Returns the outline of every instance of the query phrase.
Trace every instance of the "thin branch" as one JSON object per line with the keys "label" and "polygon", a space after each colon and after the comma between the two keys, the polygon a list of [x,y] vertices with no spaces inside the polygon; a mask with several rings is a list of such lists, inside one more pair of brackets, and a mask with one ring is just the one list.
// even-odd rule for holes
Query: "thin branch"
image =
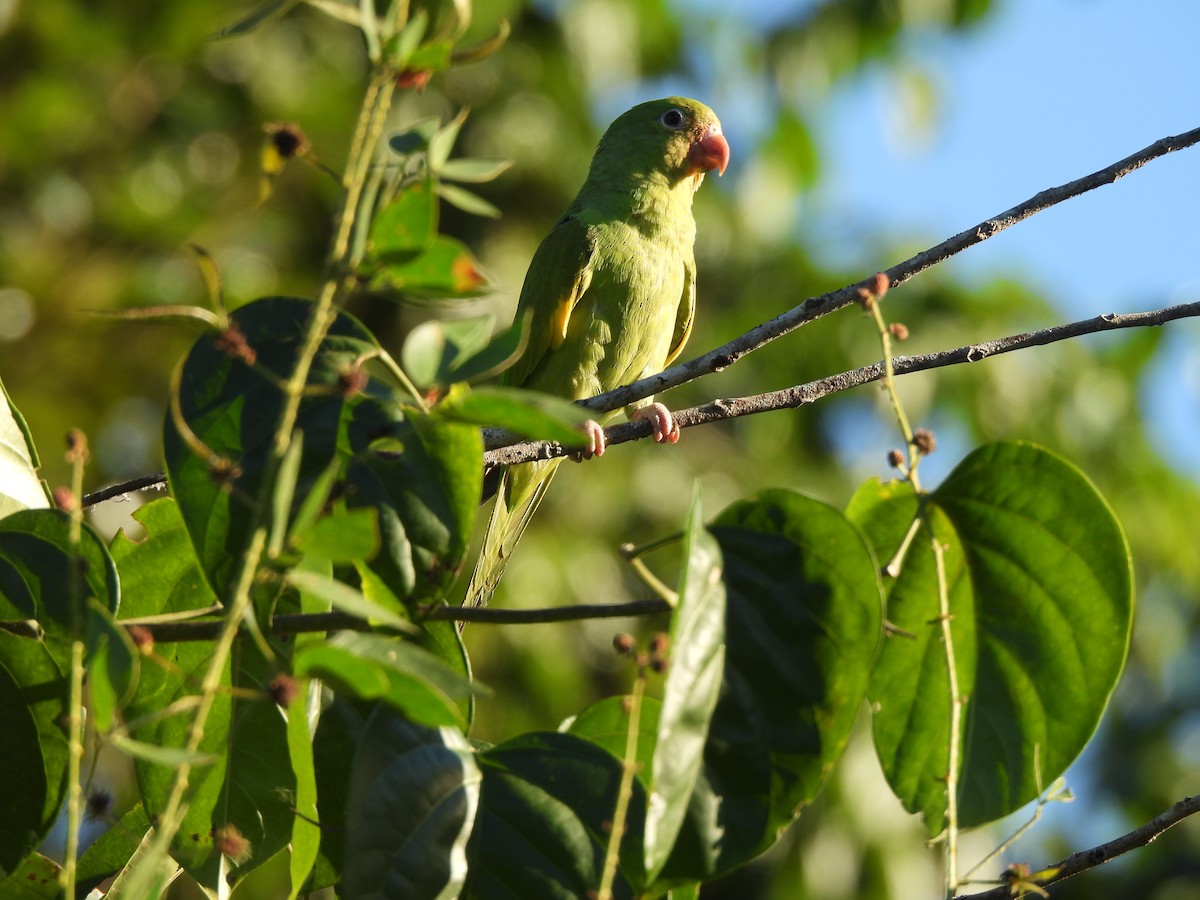
{"label": "thin branch", "polygon": [[[672,607],[659,597],[616,604],[587,604],[535,609],[468,608],[438,606],[427,611],[425,619],[509,625],[549,623],[580,620],[644,616],[668,612]],[[366,630],[374,627],[370,622],[341,612],[306,614],[281,614],[273,617],[269,631],[270,635],[279,636],[339,630]],[[213,640],[219,635],[224,620],[143,623],[127,623],[154,637],[155,643],[168,643]],[[0,622],[0,628],[5,628],[8,623]]]}
{"label": "thin branch", "polygon": [[[978,362],[989,357],[1026,348],[1045,345],[1085,335],[1127,328],[1155,326],[1180,319],[1200,316],[1199,301],[1140,313],[1108,314],[1048,328],[922,355],[897,357],[892,360],[895,376],[959,364]],[[882,379],[885,375],[885,364],[879,362],[777,391],[737,398],[717,399],[703,405],[673,412],[673,417],[681,429],[732,418],[810,404],[826,396]],[[571,451],[559,444],[550,442],[524,441],[484,452],[486,466],[508,465],[565,455]],[[608,446],[651,436],[651,427],[648,422],[622,423],[605,429]]]}
{"label": "thin branch", "polygon": [[[1146,846],[1178,822],[1200,811],[1200,794],[1182,799],[1171,808],[1144,825],[1120,837],[1087,850],[1079,851],[1023,880],[1044,887],[1105,863],[1131,850]],[[956,900],[1007,900],[1011,897],[1010,887],[1006,884],[983,892],[967,895],[959,895]]]}
{"label": "thin branch", "polygon": [[81,503],[84,508],[137,491],[150,488],[160,489],[166,482],[166,477],[164,473],[158,473],[151,475],[143,476],[109,486],[84,495]]}

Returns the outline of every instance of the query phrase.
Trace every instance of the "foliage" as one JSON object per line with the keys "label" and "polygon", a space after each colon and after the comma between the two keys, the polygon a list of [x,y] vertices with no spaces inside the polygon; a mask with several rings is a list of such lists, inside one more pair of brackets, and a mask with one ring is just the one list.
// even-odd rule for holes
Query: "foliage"
{"label": "foliage", "polygon": [[[1134,611],[1132,558],[1164,561],[1151,536],[1121,527],[1130,492],[1164,474],[1155,460],[1118,485],[1096,450],[1033,429],[1039,412],[1002,430],[984,416],[973,449],[932,492],[908,480],[863,483],[841,507],[816,498],[823,482],[850,483],[819,438],[827,411],[795,423],[789,440],[757,440],[752,421],[729,428],[743,461],[716,437],[696,435],[706,472],[723,472],[732,502],[706,520],[698,500],[612,509],[620,472],[579,487],[573,507],[599,505],[598,528],[652,542],[672,602],[656,652],[634,650],[628,671],[608,666],[604,695],[576,690],[581,652],[543,640],[499,663],[506,638],[463,632],[444,617],[470,555],[483,479],[481,425],[567,442],[578,416],[548,398],[472,386],[498,372],[522,347],[521,323],[493,335],[496,317],[477,300],[489,287],[489,261],[506,268],[493,228],[536,231],[550,218],[573,165],[509,170],[504,150],[547,134],[587,134],[580,85],[563,76],[570,53],[540,9],[516,9],[512,40],[497,8],[475,23],[464,0],[393,4],[273,0],[202,30],[192,14],[160,20],[177,32],[218,34],[208,65],[227,73],[241,41],[268,41],[275,28],[366,57],[367,91],[339,182],[344,196],[314,293],[321,234],[293,225],[305,197],[328,189],[295,173],[302,162],[321,172],[362,66],[302,102],[279,95],[271,112],[306,124],[268,129],[261,170],[241,183],[244,225],[261,220],[261,254],[296,259],[295,275],[226,311],[236,254],[216,252],[208,303],[172,380],[173,337],[115,379],[151,371],[163,386],[162,451],[171,494],[139,508],[134,525],[105,542],[70,497],[51,510],[32,433],[7,393],[0,414],[0,736],[0,896],[52,896],[55,879],[83,890],[120,871],[119,896],[152,896],[167,856],[210,892],[223,882],[251,894],[254,879],[285,861],[288,896],[335,884],[340,896],[584,896],[610,883],[613,896],[680,894],[734,873],[797,833],[796,821],[840,770],[863,701],[871,703],[874,746],[889,788],[932,837],[995,821],[1042,797],[1092,740],[1128,660]],[[765,66],[820,56],[832,80],[890,51],[905,24],[887,3],[830,3],[775,29]],[[138,801],[98,843],[60,870],[37,850],[62,814],[78,830],[83,673],[97,751],[132,759]],[[852,279],[818,269],[800,248],[750,244],[701,276],[725,330],[753,323],[740,298],[803,278],[818,286]],[[727,390],[837,370],[846,346],[860,356],[870,331],[858,323],[838,341],[821,321],[803,361],[770,346],[730,373]],[[189,198],[162,234],[149,214],[115,206],[100,213],[143,246],[174,247],[219,210],[210,198]],[[807,121],[792,107],[762,145],[763,158],[782,160],[797,192],[814,184],[817,163]],[[646,75],[671,68],[679,52],[678,21],[665,3],[628,6],[664,27],[641,30],[634,50]],[[536,606],[561,593],[557,566],[587,564],[568,536],[553,561],[500,596]],[[178,101],[243,131],[256,111],[243,95],[218,101],[188,78]],[[1006,284],[982,290],[980,319],[999,323],[1042,312],[1039,301]],[[963,416],[999,387],[948,376],[944,409]],[[280,630],[281,620],[338,613],[355,626],[329,636]],[[915,330],[962,300],[953,284],[926,285]],[[525,114],[532,57],[558,106]],[[210,627],[208,640],[154,640],[155,626],[174,621]],[[143,288],[122,299],[154,303],[148,318],[179,319],[174,298]],[[988,2],[949,3],[947,26],[963,27],[987,13]],[[510,75],[511,95],[470,115],[459,109]],[[426,117],[412,94],[433,80],[448,110]],[[575,136],[552,150],[562,161],[582,160],[589,140]],[[85,86],[55,84],[64,108],[83,107]],[[157,126],[129,123],[127,138],[158,146]],[[385,349],[397,316],[407,333],[396,360]],[[1136,369],[1153,351],[1132,341],[1124,364]],[[1070,385],[1084,367],[1065,365],[1047,377]],[[549,509],[545,533],[559,537],[563,506]],[[81,157],[102,152],[69,126]],[[797,446],[812,452],[807,471],[795,473]],[[51,28],[45,10],[31,14],[30,30]],[[85,459],[76,451],[69,468],[78,486]],[[16,154],[13,165],[36,171],[37,158]],[[692,339],[700,346],[718,330],[708,323]],[[22,128],[52,128],[35,115]]]}

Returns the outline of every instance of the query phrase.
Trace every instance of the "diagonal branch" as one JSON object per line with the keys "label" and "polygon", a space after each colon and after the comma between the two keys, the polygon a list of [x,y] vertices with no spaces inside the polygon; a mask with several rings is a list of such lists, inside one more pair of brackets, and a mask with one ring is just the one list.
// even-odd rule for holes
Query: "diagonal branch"
{"label": "diagonal branch", "polygon": [[[1042,886],[1050,885],[1102,864],[1131,850],[1146,846],[1179,821],[1200,811],[1200,796],[1191,796],[1181,800],[1172,807],[1144,825],[1120,837],[1092,848],[1074,853],[1063,860],[1024,879],[1025,884],[1033,883]],[[1013,896],[1010,886],[1005,884],[983,892],[967,895],[959,895],[956,900],[1006,900]]]}
{"label": "diagonal branch", "polygon": [[[992,356],[1091,334],[1126,328],[1158,326],[1173,320],[1200,316],[1199,301],[1140,313],[1109,314],[1039,330],[917,356],[895,357],[892,361],[895,376],[960,364],[977,362]],[[785,389],[744,397],[714,400],[707,404],[673,412],[673,416],[680,429],[737,417],[810,404],[828,395],[882,379],[886,373],[884,363],[879,362]],[[487,466],[507,465],[564,455],[570,452],[558,443],[525,441],[487,451],[484,457]],[[648,422],[640,421],[619,424],[605,429],[608,445],[616,444],[649,436],[652,428]]]}

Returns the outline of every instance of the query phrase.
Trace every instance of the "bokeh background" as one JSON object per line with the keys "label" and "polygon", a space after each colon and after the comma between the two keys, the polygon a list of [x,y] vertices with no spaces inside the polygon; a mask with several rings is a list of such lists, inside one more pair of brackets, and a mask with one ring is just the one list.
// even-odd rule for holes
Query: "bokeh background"
{"label": "bokeh background", "polygon": [[[700,317],[688,350],[704,351],[799,302],[887,267],[1040,191],[1106,165],[1156,140],[1200,125],[1200,81],[1194,65],[1200,6],[1186,0],[1133,5],[1114,0],[763,0],[730,4],[715,0],[480,0],[467,42],[493,34],[501,17],[514,26],[503,52],[400,96],[395,125],[471,107],[459,152],[514,159],[513,169],[479,191],[505,213],[495,222],[444,209],[442,228],[469,242],[494,282],[488,297],[430,308],[361,301],[354,309],[393,347],[423,316],[491,313],[506,325],[532,251],[579,185],[598,134],[612,117],[639,100],[677,92],[702,98],[721,114],[734,156],[724,179],[708,179],[697,198]],[[0,0],[0,377],[29,422],[52,484],[66,480],[60,438],[70,426],[84,428],[94,449],[88,488],[158,470],[161,421],[172,369],[195,335],[182,328],[91,319],[85,312],[204,301],[203,285],[184,247],[198,243],[216,258],[231,305],[274,293],[313,295],[338,187],[315,166],[289,165],[260,205],[258,165],[265,122],[299,122],[319,159],[336,169],[344,157],[366,70],[358,33],[304,6],[238,40],[204,39],[253,7],[242,0],[181,4],[147,0]],[[1035,830],[1004,859],[1041,864],[1129,830],[1200,787],[1200,676],[1197,611],[1200,598],[1200,325],[1185,321],[1157,329],[1094,337],[900,381],[911,419],[936,431],[940,450],[923,466],[928,487],[982,440],[1032,439],[1076,461],[1111,502],[1130,536],[1139,606],[1128,668],[1097,737],[1067,774],[1076,802],[1048,807]],[[693,430],[676,449],[624,445],[598,463],[563,470],[494,602],[518,607],[644,596],[613,548],[676,531],[698,483],[708,512],[763,487],[787,486],[841,507],[865,477],[887,477],[886,452],[900,441],[882,394],[868,387],[806,407]],[[1117,183],[1035,217],[889,294],[885,311],[913,331],[904,352],[925,352],[1107,312],[1148,309],[1200,298],[1200,149],[1163,159]],[[883,784],[869,741],[869,712],[864,709],[858,734],[823,795],[767,858],[704,896],[788,898],[897,898],[938,896],[941,861]],[[630,675],[611,660],[612,623],[467,630],[478,676],[497,691],[480,709],[475,736],[494,741],[530,728],[551,728],[599,694],[621,691]],[[879,358],[873,324],[846,309],[665,398],[673,406],[789,386]],[[1200,823],[1185,823],[1148,848],[1060,887],[1054,896],[1195,897],[1200,890]],[[1029,813],[966,840],[964,869]],[[129,504],[106,510],[100,527],[112,529]]]}

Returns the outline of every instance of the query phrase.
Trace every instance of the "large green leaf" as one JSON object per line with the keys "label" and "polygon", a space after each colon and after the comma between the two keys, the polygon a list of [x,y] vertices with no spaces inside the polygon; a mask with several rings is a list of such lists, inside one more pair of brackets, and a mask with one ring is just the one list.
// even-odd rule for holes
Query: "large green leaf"
{"label": "large green leaf", "polygon": [[[560,729],[589,741],[605,749],[618,760],[623,759],[626,751],[630,721],[629,695],[607,697],[590,705],[565,723]],[[662,703],[656,697],[642,696],[636,743],[637,775],[645,787],[651,775],[654,751],[656,746]]]}
{"label": "large green leaf", "polygon": [[[415,413],[404,415],[393,405],[371,402],[358,405],[350,432],[351,448],[357,453],[346,473],[345,500],[350,509],[367,506],[377,509],[381,549],[368,564],[398,598],[410,604],[442,595],[455,580],[468,550],[482,486],[482,443],[478,428]],[[386,445],[401,448],[400,452],[367,452],[373,442],[386,438]]]}
{"label": "large green leaf", "polygon": [[143,805],[138,803],[107,830],[88,848],[78,861],[77,882],[81,890],[89,891],[101,882],[124,867],[133,856],[150,826]]}
{"label": "large green leaf", "polygon": [[317,860],[321,838],[320,820],[317,805],[317,786],[314,762],[313,735],[308,713],[310,702],[319,700],[319,686],[312,682],[308,689],[298,691],[286,710],[287,724],[287,742],[291,767],[296,780],[295,807],[296,812],[292,825],[289,866],[290,883],[289,900],[295,900],[303,888]]}
{"label": "large green leaf", "polygon": [[61,867],[58,863],[41,854],[35,852],[25,857],[18,866],[0,881],[0,900],[57,900],[61,895],[58,881]]}
{"label": "large green leaf", "polygon": [[38,473],[38,457],[24,420],[0,381],[0,519],[20,509],[43,508],[49,505],[46,491]]}
{"label": "large green leaf", "polygon": [[43,829],[44,809],[50,787],[43,764],[37,725],[19,681],[6,665],[0,663],[0,718],[5,724],[0,730],[0,758],[5,762],[0,768],[0,875],[13,870],[36,847],[44,833]]}
{"label": "large green leaf", "polygon": [[466,876],[465,846],[473,828],[480,789],[480,775],[475,758],[462,734],[452,728],[428,729],[410,722],[381,705],[370,717],[353,765],[345,835],[345,874],[341,896],[349,900],[368,898],[399,900],[457,896]]}
{"label": "large green leaf", "polygon": [[[222,595],[248,539],[260,500],[261,484],[284,399],[280,384],[291,376],[315,306],[309,301],[290,297],[272,297],[256,300],[233,313],[231,325],[254,353],[254,366],[228,348],[232,341],[209,333],[198,339],[185,360],[179,384],[178,408],[191,433],[212,452],[237,468],[215,473],[209,460],[193,452],[168,414],[164,428],[164,451],[168,476],[202,568],[218,595]],[[294,494],[302,499],[334,458],[343,430],[343,419],[348,400],[340,380],[359,358],[378,349],[372,335],[349,315],[339,313],[320,346],[308,376],[309,391],[301,403],[295,426],[303,432],[303,453]],[[374,381],[370,390],[383,390]]]}
{"label": "large green leaf", "polygon": [[[621,762],[590,742],[565,733],[528,733],[478,755],[483,781],[479,810],[468,850],[470,872],[463,896],[471,898],[515,897],[568,898],[586,897],[599,886],[622,770]],[[641,847],[647,798],[639,780],[634,778],[625,835],[621,846],[621,871],[614,886],[614,897],[631,897],[630,880],[642,882]]]}
{"label": "large green leaf", "polygon": [[678,603],[671,620],[670,666],[665,684],[650,775],[651,795],[646,817],[645,850],[646,868],[651,881],[666,864],[687,812],[689,802],[703,766],[705,743],[724,674],[725,646],[726,591],[722,578],[721,552],[716,540],[704,528],[698,494],[693,501],[684,538],[684,561]]}
{"label": "large green leaf", "polygon": [[661,877],[673,884],[709,879],[744,862],[775,842],[781,830],[813,799],[841,753],[863,697],[881,631],[882,606],[876,563],[861,534],[835,509],[790,491],[771,490],[730,506],[709,525],[722,553],[727,601],[725,676],[705,747],[705,766],[692,797],[683,829]]}
{"label": "large green leaf", "polygon": [[[963,699],[959,786],[959,825],[967,827],[997,819],[1027,803],[1064,771],[1091,738],[1124,665],[1134,610],[1129,550],[1118,522],[1092,484],[1072,465],[1045,450],[1028,444],[1003,443],[984,446],[966,457],[926,502],[927,521],[943,545],[959,694]],[[887,641],[872,680],[875,741],[888,781],[908,810],[922,813],[931,834],[943,828],[951,705],[945,649],[941,641],[936,572],[927,523],[914,540],[889,594],[888,619],[917,637]],[[850,512],[869,534],[881,558],[891,557],[916,513],[917,500],[906,486],[867,484],[852,502]]]}

